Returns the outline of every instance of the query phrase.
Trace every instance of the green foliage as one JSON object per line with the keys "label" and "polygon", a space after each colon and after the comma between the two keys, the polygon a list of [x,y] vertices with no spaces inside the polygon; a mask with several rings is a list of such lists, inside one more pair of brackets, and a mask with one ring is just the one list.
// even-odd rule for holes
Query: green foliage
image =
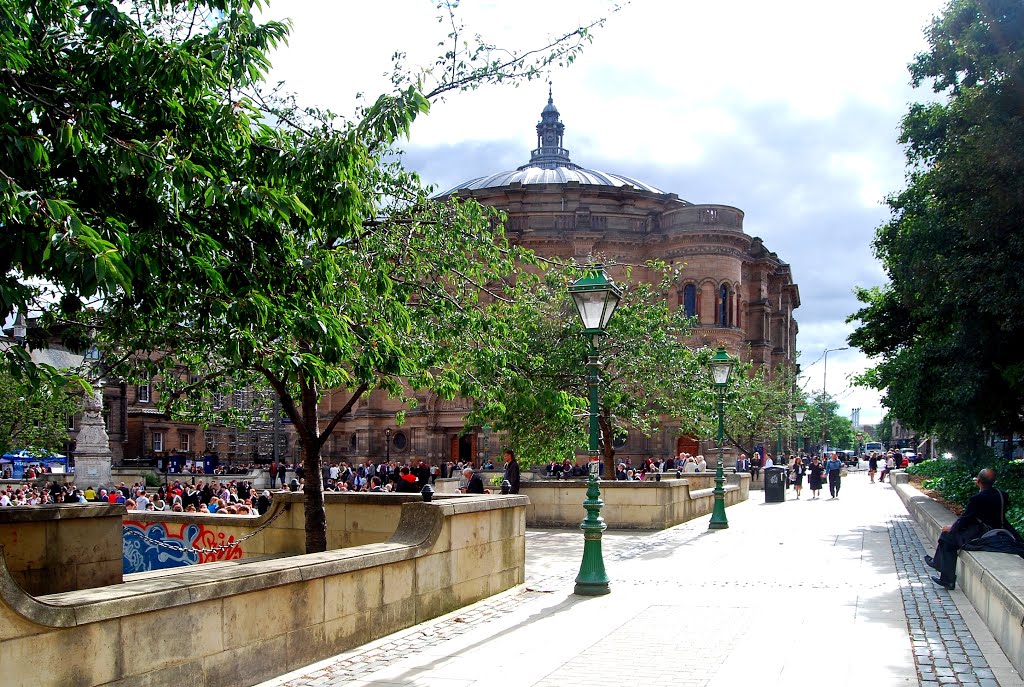
{"label": "green foliage", "polygon": [[[453,3],[442,3],[453,46],[428,73],[407,74],[397,54],[392,90],[350,120],[297,104],[263,87],[271,50],[287,38],[286,24],[255,22],[252,0],[167,0],[157,3],[0,0],[0,226],[0,317],[37,308],[47,311],[36,344],[58,335],[78,350],[94,343],[105,353],[101,373],[130,380],[158,378],[162,407],[179,416],[207,421],[210,393],[270,386],[299,435],[306,469],[307,550],[322,550],[326,544],[320,480],[320,449],[336,424],[364,394],[376,389],[401,396],[404,383],[449,397],[477,390],[452,366],[454,352],[471,345],[500,346],[499,330],[485,328],[479,298],[524,256],[507,246],[498,214],[469,201],[434,202],[417,174],[401,167],[397,143],[437,97],[485,84],[534,78],[544,66],[572,60],[600,21],[566,33],[540,48],[516,53],[464,36]],[[350,400],[322,425],[317,405],[326,389],[351,390]],[[17,346],[5,354],[14,373],[38,372]]]}
{"label": "green foliage", "polygon": [[68,440],[67,419],[79,411],[81,402],[80,387],[54,374],[36,385],[27,380],[21,379],[4,370],[0,370],[0,454],[19,449],[33,449],[55,453],[62,453]]}
{"label": "green foliage", "polygon": [[[908,467],[906,472],[926,478],[921,482],[925,488],[934,489],[946,500],[965,506],[967,502],[977,491],[977,486],[973,480],[977,473],[968,463],[957,459],[933,459]],[[997,476],[996,487],[1008,493],[1011,506],[1007,512],[1007,519],[1019,532],[1024,532],[1024,460],[1019,459],[1007,461],[993,459],[986,466],[995,469]]]}
{"label": "green foliage", "polygon": [[[751,364],[741,363],[733,370],[732,379],[726,394],[724,428],[726,439],[740,451],[750,455],[757,443],[763,442],[768,452],[775,454],[780,428],[782,433],[784,451],[789,445],[788,437],[798,437],[801,430],[805,432],[811,421],[805,418],[802,428],[796,424],[792,409],[801,403],[801,397],[795,389],[794,369],[786,366],[780,366],[771,371],[763,367],[753,372]],[[717,410],[713,404],[696,407],[703,422],[695,436],[717,436]]]}
{"label": "green foliage", "polygon": [[983,439],[985,429],[1007,434],[1024,430],[1024,354],[1018,344],[1024,329],[1019,313],[1024,307],[1024,286],[1016,274],[1024,254],[1024,66],[1024,6],[1017,0],[953,0],[927,31],[931,50],[917,56],[910,69],[916,86],[932,80],[934,91],[945,96],[942,102],[913,105],[902,123],[901,141],[906,146],[909,169],[907,189],[888,198],[893,218],[878,230],[873,248],[889,275],[887,286],[857,291],[863,307],[849,318],[860,322],[849,341],[881,361],[859,381],[885,393],[883,400],[894,416],[924,432],[937,434],[975,468],[989,459]]}
{"label": "green foliage", "polygon": [[[506,296],[495,300],[489,307],[490,326],[503,336],[502,346],[466,348],[463,366],[476,385],[477,405],[467,420],[467,426],[489,424],[505,434],[523,466],[570,458],[588,443],[589,404],[586,368],[589,346],[567,288],[581,274],[580,269],[562,265],[538,275],[522,274]],[[671,282],[671,276],[660,286],[643,283],[623,285],[623,298],[598,346],[601,363],[599,420],[601,427],[601,449],[608,463],[615,452],[611,438],[632,430],[648,434],[658,426],[661,416],[680,418],[689,431],[701,426],[703,415],[694,408],[707,406],[711,393],[702,357],[683,344],[692,324],[680,311],[669,311],[665,290]]]}
{"label": "green foliage", "polygon": [[802,429],[802,436],[808,437],[811,446],[820,444],[822,439],[822,412],[824,407],[828,420],[828,442],[831,447],[841,449],[853,449],[856,445],[856,431],[850,419],[839,413],[839,404],[829,396],[820,392],[805,403],[806,413]]}

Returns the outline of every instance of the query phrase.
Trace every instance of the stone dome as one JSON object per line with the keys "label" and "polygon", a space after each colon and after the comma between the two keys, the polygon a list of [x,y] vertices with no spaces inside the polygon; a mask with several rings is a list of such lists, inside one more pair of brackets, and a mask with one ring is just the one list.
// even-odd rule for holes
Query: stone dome
{"label": "stone dome", "polygon": [[629,188],[661,195],[666,195],[663,191],[647,183],[622,175],[586,168],[571,162],[568,151],[563,145],[564,125],[556,108],[549,87],[549,99],[541,114],[541,121],[536,125],[538,146],[531,153],[530,162],[518,168],[468,180],[438,195],[442,197],[452,195],[464,190],[470,191],[519,185],[534,185],[575,183],[585,186],[623,188]]}

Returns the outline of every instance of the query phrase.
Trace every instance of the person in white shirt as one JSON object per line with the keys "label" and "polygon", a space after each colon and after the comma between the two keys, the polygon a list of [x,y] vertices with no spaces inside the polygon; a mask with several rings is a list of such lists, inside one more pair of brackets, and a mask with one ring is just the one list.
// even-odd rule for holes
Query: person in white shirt
{"label": "person in white shirt", "polygon": [[697,472],[705,472],[707,469],[707,463],[703,455],[697,455]]}
{"label": "person in white shirt", "polygon": [[135,510],[139,511],[143,511],[147,510],[147,507],[150,502],[146,495],[145,491],[140,491],[138,496],[136,500],[136,506]]}
{"label": "person in white shirt", "polygon": [[764,467],[765,468],[769,468],[774,466],[774,463],[771,454],[766,454],[765,458]]}
{"label": "person in white shirt", "polygon": [[0,494],[0,506],[11,506],[12,502],[9,496],[5,491]]}

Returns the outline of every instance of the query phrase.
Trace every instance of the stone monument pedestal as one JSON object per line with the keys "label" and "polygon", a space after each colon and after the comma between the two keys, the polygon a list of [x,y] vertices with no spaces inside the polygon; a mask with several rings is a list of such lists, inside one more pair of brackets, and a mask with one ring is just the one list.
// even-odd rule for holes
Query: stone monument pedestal
{"label": "stone monument pedestal", "polygon": [[76,441],[75,460],[75,481],[79,488],[102,485],[109,487],[112,483],[111,470],[112,463],[108,437],[102,415],[102,401],[101,390],[86,395],[83,404],[83,415]]}

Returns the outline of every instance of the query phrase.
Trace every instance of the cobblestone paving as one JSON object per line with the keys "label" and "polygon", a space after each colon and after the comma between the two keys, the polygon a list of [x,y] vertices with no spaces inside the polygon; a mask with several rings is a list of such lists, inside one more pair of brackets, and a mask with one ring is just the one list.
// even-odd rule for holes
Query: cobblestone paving
{"label": "cobblestone paving", "polygon": [[937,573],[923,562],[923,556],[927,553],[912,526],[909,515],[895,515],[892,519],[889,531],[916,663],[922,687],[935,687],[939,685],[968,685],[980,687],[995,687],[999,684],[948,591],[934,583],[930,578]]}

